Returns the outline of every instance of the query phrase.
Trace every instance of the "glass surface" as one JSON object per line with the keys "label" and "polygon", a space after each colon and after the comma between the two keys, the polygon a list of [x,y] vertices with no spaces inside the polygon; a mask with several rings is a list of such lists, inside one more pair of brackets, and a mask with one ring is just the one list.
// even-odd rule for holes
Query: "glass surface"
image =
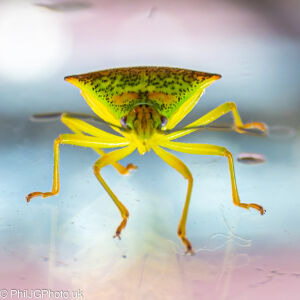
{"label": "glass surface", "polygon": [[[54,292],[47,299],[237,299],[299,299],[300,262],[299,189],[300,176],[299,95],[300,46],[299,41],[299,3],[294,1],[250,2],[224,1],[108,2],[104,1],[74,2],[4,2],[0,5],[0,86],[1,90],[0,113],[1,158],[0,179],[0,300],[8,290],[7,299],[19,299],[22,292],[24,299],[37,298],[41,289]],[[52,185],[53,140],[61,133],[70,131],[58,121],[36,123],[29,120],[34,113],[67,111],[92,113],[77,89],[63,80],[63,76],[120,66],[153,65],[175,66],[223,74],[223,78],[209,87],[193,111],[181,124],[186,124],[226,101],[235,101],[244,122],[262,121],[269,125],[270,135],[266,137],[243,135],[233,132],[198,131],[180,141],[214,144],[226,147],[234,154],[236,177],[241,200],[246,203],[259,203],[267,210],[264,216],[253,210],[244,210],[233,205],[227,160],[223,157],[176,154],[190,169],[195,179],[187,225],[187,234],[196,252],[194,256],[185,255],[183,246],[176,233],[184,202],[187,185],[186,180],[151,152],[141,156],[136,152],[120,162],[124,165],[131,162],[139,167],[128,176],[121,176],[109,165],[102,173],[106,181],[131,213],[121,240],[111,238],[121,220],[118,210],[93,174],[92,166],[98,157],[91,149],[61,145],[60,168],[61,190],[58,196],[45,199],[35,198],[27,204],[24,196],[33,191],[49,191]],[[238,154],[247,152],[263,154],[267,160],[262,164],[245,164],[237,162]],[[231,124],[228,116],[219,121]],[[65,291],[61,296],[55,292]]]}

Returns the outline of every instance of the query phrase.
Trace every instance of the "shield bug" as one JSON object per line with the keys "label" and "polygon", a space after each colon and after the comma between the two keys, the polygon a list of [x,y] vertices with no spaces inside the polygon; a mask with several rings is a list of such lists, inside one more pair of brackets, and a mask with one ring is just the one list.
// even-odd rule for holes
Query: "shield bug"
{"label": "shield bug", "polygon": [[[110,188],[103,178],[100,172],[102,168],[108,165],[112,165],[122,174],[126,174],[136,166],[130,164],[125,167],[118,162],[136,149],[142,155],[152,149],[159,157],[176,170],[188,181],[186,199],[177,232],[188,253],[193,253],[192,245],[186,236],[186,224],[193,183],[193,177],[187,166],[175,156],[164,149],[168,149],[191,154],[225,156],[228,160],[232,190],[233,204],[246,209],[253,208],[264,214],[263,206],[253,203],[247,204],[240,201],[235,178],[233,156],[226,148],[219,146],[178,142],[174,140],[196,131],[200,128],[208,125],[228,112],[232,112],[234,119],[234,130],[240,133],[248,133],[252,130],[266,133],[266,126],[261,122],[243,123],[234,102],[226,102],[178,131],[172,129],[192,110],[203,93],[205,88],[222,77],[217,74],[167,67],[131,67],[112,69],[65,77],[66,81],[70,82],[81,90],[82,95],[95,114],[111,126],[119,135],[109,133],[94,126],[78,118],[74,114],[65,113],[61,115],[61,121],[72,130],[74,134],[62,134],[54,142],[54,163],[53,186],[51,192],[33,192],[26,196],[28,202],[34,197],[40,196],[44,198],[58,194],[59,190],[59,144],[70,144],[94,149],[100,156],[93,166],[94,174],[115,203],[121,214],[122,220],[116,231],[115,236],[120,237],[121,232],[125,227],[130,213]],[[110,152],[104,152],[103,148],[121,148]]]}

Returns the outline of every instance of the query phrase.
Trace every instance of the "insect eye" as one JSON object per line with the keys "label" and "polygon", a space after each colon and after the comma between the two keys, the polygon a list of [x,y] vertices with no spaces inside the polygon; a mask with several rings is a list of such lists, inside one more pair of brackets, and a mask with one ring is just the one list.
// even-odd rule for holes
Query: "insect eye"
{"label": "insect eye", "polygon": [[122,127],[124,128],[128,128],[126,123],[127,121],[127,117],[125,116],[121,118],[120,121]]}
{"label": "insect eye", "polygon": [[167,125],[168,119],[164,116],[162,116],[161,119],[161,127],[163,127]]}

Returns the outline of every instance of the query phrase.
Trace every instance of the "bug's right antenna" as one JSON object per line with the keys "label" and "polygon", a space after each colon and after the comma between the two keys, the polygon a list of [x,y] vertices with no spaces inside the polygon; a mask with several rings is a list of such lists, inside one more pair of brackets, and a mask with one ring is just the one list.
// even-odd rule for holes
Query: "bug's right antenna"
{"label": "bug's right antenna", "polygon": [[[210,124],[206,124],[208,125],[203,125],[191,127],[187,127],[176,129],[174,129],[163,131],[167,134],[179,132],[185,132],[191,130],[195,132],[196,131],[221,131],[228,132],[236,130],[234,129],[236,128],[232,125],[228,124],[220,124],[216,125]],[[262,130],[254,129],[243,129],[245,134],[257,136],[265,136],[266,134],[267,133],[260,131]]]}

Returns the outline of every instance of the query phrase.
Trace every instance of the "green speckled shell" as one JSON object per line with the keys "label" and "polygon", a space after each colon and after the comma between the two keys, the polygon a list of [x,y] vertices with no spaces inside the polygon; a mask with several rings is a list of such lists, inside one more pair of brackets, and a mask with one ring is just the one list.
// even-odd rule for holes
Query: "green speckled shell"
{"label": "green speckled shell", "polygon": [[115,118],[119,120],[122,116],[126,115],[132,110],[134,106],[141,104],[149,104],[156,108],[157,111],[168,118],[174,114],[187,100],[215,80],[220,78],[220,75],[177,68],[161,67],[132,67],[130,68],[118,68],[78,75],[68,76],[64,79],[71,82],[82,90],[88,92],[101,102]]}

